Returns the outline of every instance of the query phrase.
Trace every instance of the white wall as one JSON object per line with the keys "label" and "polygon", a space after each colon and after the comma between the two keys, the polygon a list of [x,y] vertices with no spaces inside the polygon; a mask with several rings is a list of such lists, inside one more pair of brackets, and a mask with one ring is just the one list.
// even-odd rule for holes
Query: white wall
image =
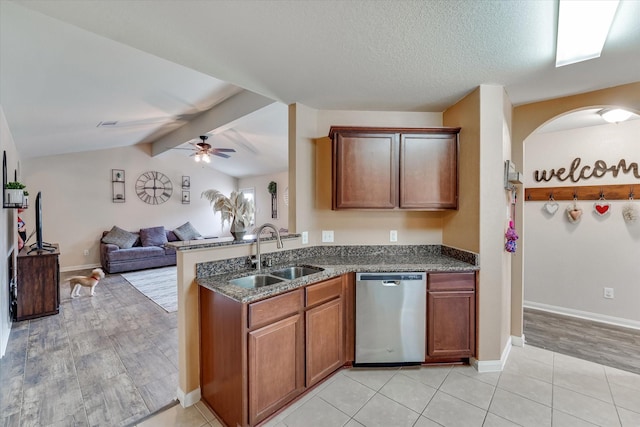
{"label": "white wall", "polygon": [[[604,320],[640,328],[640,264],[637,257],[640,252],[640,220],[633,224],[626,223],[621,216],[621,207],[628,201],[611,201],[612,209],[608,216],[600,217],[594,213],[594,201],[577,201],[583,211],[582,220],[576,224],[568,223],[564,210],[572,202],[559,200],[560,207],[555,215],[545,214],[542,210],[545,202],[525,202],[524,211],[525,219],[523,237],[526,244],[526,255],[524,259],[524,293],[525,305],[546,308],[599,320]],[[571,186],[640,183],[640,179],[620,173],[616,179],[610,173],[601,178],[593,178],[575,183],[564,181],[534,182],[533,170],[567,168],[576,157],[581,158],[581,165],[592,165],[597,160],[603,160],[609,165],[617,164],[620,159],[640,164],[640,120],[550,133],[534,133],[524,141],[524,166],[525,187]],[[614,287],[615,299],[603,299],[603,287]],[[640,209],[640,201],[635,201],[636,206]]]}
{"label": "white wall", "polygon": [[[9,266],[8,259],[14,250],[14,262],[17,251],[17,209],[1,209],[0,216],[0,258],[0,357],[4,356],[8,340],[11,327],[11,322],[9,314],[8,270]],[[14,180],[14,171],[19,169],[18,165],[19,159],[12,136],[10,131],[1,104],[0,107],[0,151],[6,152],[7,162],[7,173],[9,182]],[[20,172],[17,178],[21,179]]]}
{"label": "white wall", "polygon": [[[259,176],[255,177],[239,178],[238,182],[238,188],[255,188],[256,216],[256,227],[265,223],[273,223],[278,229],[283,228],[288,229],[288,207],[285,203],[284,197],[285,191],[288,187],[288,180],[289,172],[285,171],[279,173]],[[277,182],[277,218],[272,218],[271,207],[271,195],[268,191],[268,186],[271,181]]]}
{"label": "white wall", "polygon": [[[226,194],[237,188],[237,180],[199,164],[173,150],[152,158],[149,154],[150,145],[138,145],[131,147],[36,158],[23,161],[23,177],[29,191],[32,206],[38,191],[43,191],[43,233],[45,241],[60,244],[60,261],[62,270],[71,270],[99,264],[99,243],[103,230],[109,230],[114,224],[132,232],[144,227],[161,226],[173,229],[188,221],[203,235],[230,236],[227,224],[222,230],[219,214],[214,215],[208,201],[200,197],[201,192],[207,189],[214,188]],[[143,202],[135,194],[135,182],[141,173],[152,170],[162,172],[171,179],[174,189],[171,198],[162,205],[150,205]],[[126,203],[112,203],[111,172],[113,168],[125,170],[126,186]],[[181,179],[184,174],[191,177],[190,204],[181,204]],[[28,209],[24,218],[29,232],[34,228],[34,209]],[[85,249],[90,251],[88,256],[83,255]]]}

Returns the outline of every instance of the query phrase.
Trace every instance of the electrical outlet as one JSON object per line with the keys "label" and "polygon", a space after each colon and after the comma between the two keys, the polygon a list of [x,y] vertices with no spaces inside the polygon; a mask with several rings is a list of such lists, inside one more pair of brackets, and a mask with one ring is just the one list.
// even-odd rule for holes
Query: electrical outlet
{"label": "electrical outlet", "polygon": [[390,230],[390,242],[397,242],[398,238],[397,230]]}
{"label": "electrical outlet", "polygon": [[308,233],[307,231],[303,231],[301,234],[302,245],[303,244],[307,244],[309,243],[308,238]]}
{"label": "electrical outlet", "polygon": [[615,289],[606,287],[604,288],[603,289],[603,297],[609,299],[613,299],[614,297],[614,290]]}
{"label": "electrical outlet", "polygon": [[334,234],[333,230],[322,230],[322,242],[328,243],[330,242],[334,242]]}
{"label": "electrical outlet", "polygon": [[83,255],[85,256],[88,256],[89,255],[89,251],[90,250],[86,249],[83,251]]}

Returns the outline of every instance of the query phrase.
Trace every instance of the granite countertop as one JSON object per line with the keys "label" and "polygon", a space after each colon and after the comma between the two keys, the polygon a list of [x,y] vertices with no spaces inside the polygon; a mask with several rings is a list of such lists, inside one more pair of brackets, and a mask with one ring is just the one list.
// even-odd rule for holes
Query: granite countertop
{"label": "granite countertop", "polygon": [[297,259],[286,264],[261,269],[263,274],[285,267],[295,265],[309,265],[323,268],[323,271],[296,279],[283,281],[273,285],[250,289],[231,284],[227,281],[236,278],[256,274],[256,270],[247,268],[231,272],[196,278],[197,284],[213,291],[217,292],[242,303],[248,303],[269,297],[307,285],[351,272],[441,272],[472,271],[479,270],[478,266],[443,255],[436,254],[418,255],[410,255],[365,256],[315,256],[311,258]]}

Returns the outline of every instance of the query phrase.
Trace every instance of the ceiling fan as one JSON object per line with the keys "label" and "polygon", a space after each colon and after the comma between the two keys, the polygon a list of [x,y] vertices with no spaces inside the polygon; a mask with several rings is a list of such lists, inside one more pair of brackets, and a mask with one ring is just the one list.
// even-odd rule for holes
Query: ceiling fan
{"label": "ceiling fan", "polygon": [[201,142],[197,142],[189,141],[189,144],[193,145],[193,148],[176,148],[179,149],[185,149],[194,151],[194,153],[190,156],[194,156],[194,160],[198,162],[202,161],[206,163],[210,163],[212,155],[218,156],[223,158],[227,158],[231,157],[227,153],[235,152],[237,150],[230,148],[214,148],[208,143],[206,141],[209,137],[206,135],[200,135]]}

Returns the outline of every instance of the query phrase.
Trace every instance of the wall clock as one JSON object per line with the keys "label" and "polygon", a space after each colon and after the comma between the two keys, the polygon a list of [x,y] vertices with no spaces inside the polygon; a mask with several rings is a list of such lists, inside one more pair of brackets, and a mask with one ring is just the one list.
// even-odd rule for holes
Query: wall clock
{"label": "wall clock", "polygon": [[165,175],[156,171],[149,171],[140,175],[136,182],[135,189],[138,196],[143,202],[155,205],[163,203],[169,199],[173,190],[172,184],[169,178]]}

